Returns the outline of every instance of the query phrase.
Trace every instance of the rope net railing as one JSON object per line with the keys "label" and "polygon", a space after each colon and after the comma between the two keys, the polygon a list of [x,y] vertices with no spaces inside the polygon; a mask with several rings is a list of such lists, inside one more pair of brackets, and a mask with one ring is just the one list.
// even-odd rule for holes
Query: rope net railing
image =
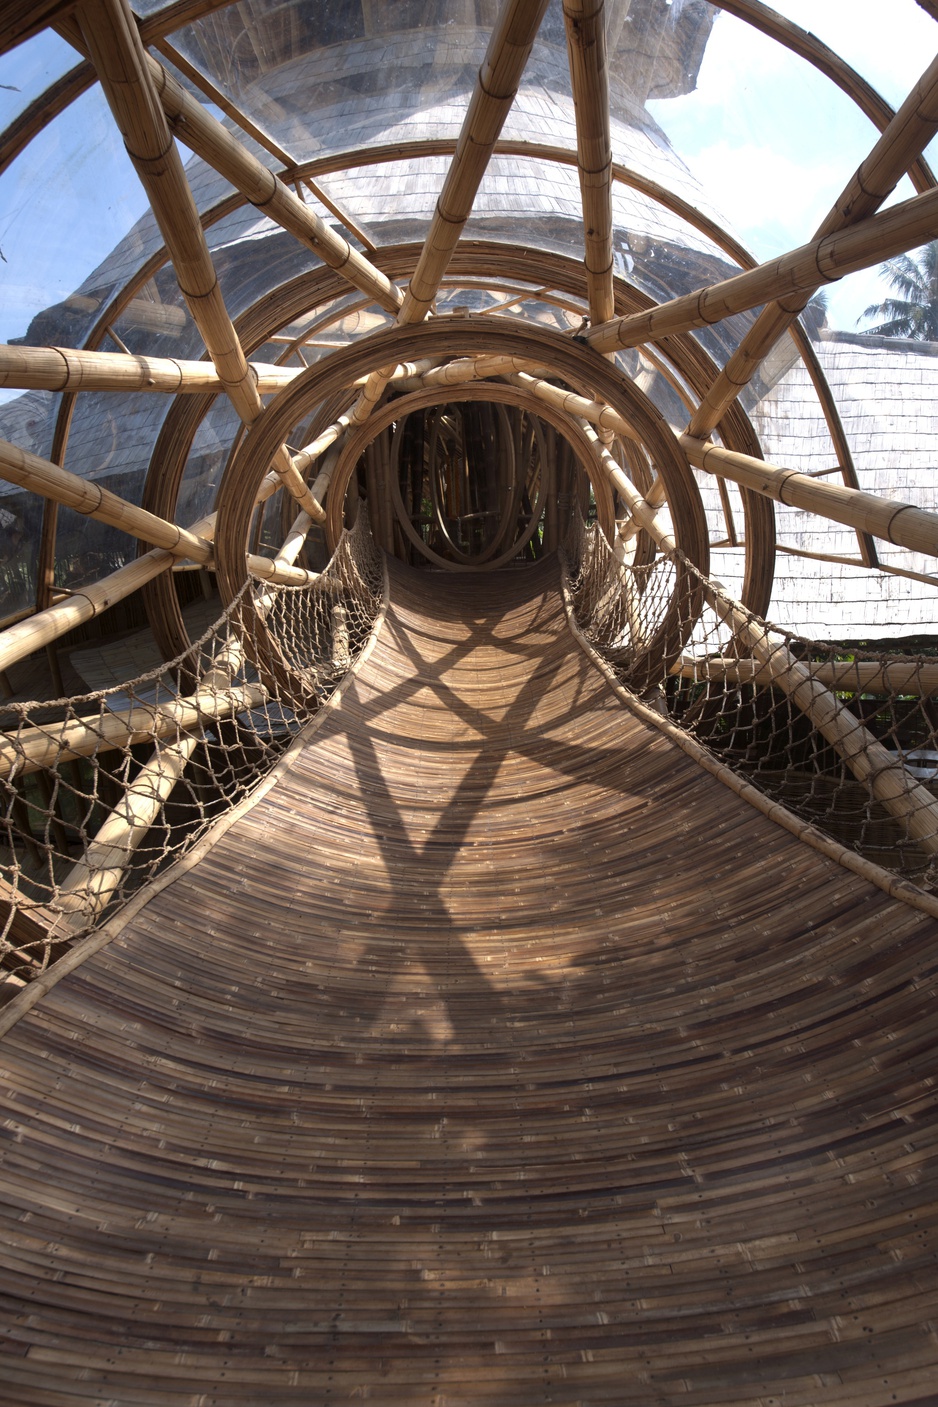
{"label": "rope net railing", "polygon": [[182,656],[119,686],[49,703],[13,703],[0,710],[0,992],[13,990],[36,976],[77,937],[95,930],[161,869],[191,848],[214,822],[250,793],[347,674],[371,633],[383,594],[383,565],[362,510],[354,528],[344,535],[329,565],[311,587],[285,587],[249,580],[214,625]]}
{"label": "rope net railing", "polygon": [[733,771],[803,819],[875,863],[929,889],[938,888],[938,656],[881,654],[810,640],[767,624],[732,598],[720,584],[705,577],[677,550],[644,567],[620,562],[599,530],[578,524],[568,539],[564,557],[573,616],[582,634],[611,667],[620,683],[675,723]]}

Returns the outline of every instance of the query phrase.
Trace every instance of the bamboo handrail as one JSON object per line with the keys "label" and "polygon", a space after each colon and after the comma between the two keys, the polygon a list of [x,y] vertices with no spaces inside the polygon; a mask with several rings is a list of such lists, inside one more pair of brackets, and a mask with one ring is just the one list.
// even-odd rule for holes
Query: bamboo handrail
{"label": "bamboo handrail", "polygon": [[767,463],[759,459],[715,446],[708,442],[684,435],[679,438],[691,464],[698,468],[729,479],[776,501],[815,513],[916,552],[938,556],[938,514],[911,505],[830,483]]}
{"label": "bamboo handrail", "polygon": [[[814,668],[797,660],[784,640],[726,596],[704,584],[704,595],[709,605],[729,627],[759,668],[767,672],[773,684],[786,692],[845,761],[858,779],[868,783],[874,795],[890,813],[905,823],[911,835],[931,853],[938,853],[938,803],[924,787],[920,786],[904,767],[822,683]],[[633,518],[653,536],[665,553],[674,551],[676,541],[652,505],[648,503],[604,450],[600,457],[612,483],[626,503]]]}
{"label": "bamboo handrail", "polygon": [[91,715],[62,723],[30,727],[0,738],[0,776],[24,776],[43,768],[53,768],[67,761],[162,738],[200,727],[203,722],[220,720],[263,705],[269,694],[262,684],[223,688],[202,687],[194,694],[159,705],[138,704],[128,709]]}
{"label": "bamboo handrail", "polygon": [[[166,394],[196,394],[227,390],[215,366],[210,362],[59,347],[34,347],[0,344],[0,387],[26,390],[35,389],[58,391],[150,391]],[[275,392],[299,375],[302,369],[262,363],[249,363],[248,370],[260,395]]]}
{"label": "bamboo handrail", "polygon": [[938,226],[938,187],[883,211],[847,229],[800,247],[772,261],[692,293],[668,301],[644,313],[632,314],[588,330],[582,337],[595,350],[603,353],[652,341],[714,323],[767,302],[809,290],[875,264],[935,237]]}
{"label": "bamboo handrail", "polygon": [[[880,694],[901,693],[926,697],[938,693],[938,665],[894,659],[885,664],[875,661],[853,661],[811,662],[807,664],[812,677],[830,689],[845,692]],[[772,684],[774,677],[771,670],[754,659],[727,657],[685,655],[671,667],[670,673],[691,680],[713,680],[732,684]]]}
{"label": "bamboo handrail", "polygon": [[[150,74],[149,63],[133,15],[124,0],[82,0],[76,11],[85,42],[128,153],[141,180],[175,268],[179,286],[234,407],[245,424],[252,424],[262,410],[262,403],[235,330],[225,306],[192,193]],[[293,497],[315,517],[317,508],[283,445],[274,454],[272,464]]]}
{"label": "bamboo handrail", "polygon": [[[869,216],[883,204],[913,162],[938,130],[938,57],[919,80],[849,182],[814,236],[818,241]],[[707,438],[739,392],[751,380],[766,355],[809,301],[813,289],[765,308],[721,371],[688,425],[688,433],[697,438]]]}
{"label": "bamboo handrail", "polygon": [[612,158],[609,91],[605,35],[605,0],[564,0],[563,10],[576,123],[577,159],[584,223],[586,281],[591,321],[595,324],[606,322],[614,316],[613,263]]}

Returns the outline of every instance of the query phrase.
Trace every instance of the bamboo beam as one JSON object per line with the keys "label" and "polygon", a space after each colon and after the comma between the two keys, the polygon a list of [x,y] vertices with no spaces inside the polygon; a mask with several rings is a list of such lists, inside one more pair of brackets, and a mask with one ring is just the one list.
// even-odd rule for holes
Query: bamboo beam
{"label": "bamboo beam", "polygon": [[153,55],[145,55],[155,91],[174,135],[215,169],[261,211],[310,248],[331,267],[385,309],[396,314],[402,303],[401,291],[365,257],[322,220],[287,185],[247,149],[169,74]]}
{"label": "bamboo beam", "polygon": [[[829,689],[844,692],[883,694],[897,693],[927,697],[938,693],[938,665],[895,659],[885,663],[865,661],[808,662],[806,666],[813,677]],[[671,667],[671,674],[695,681],[711,680],[732,685],[745,684],[771,684],[774,677],[769,669],[754,659],[740,659],[732,657],[697,657],[685,655]]]}
{"label": "bamboo beam", "polygon": [[671,300],[645,312],[629,315],[588,330],[582,338],[598,352],[613,351],[710,325],[761,304],[817,288],[820,283],[833,282],[847,274],[869,267],[938,235],[938,187],[879,213],[848,229],[802,246],[772,261],[695,292]]}
{"label": "bamboo beam", "polygon": [[614,317],[613,262],[612,168],[609,89],[606,55],[604,0],[564,0],[563,10],[576,123],[577,161],[584,220],[585,264],[590,315],[593,325],[603,323]]}
{"label": "bamboo beam", "polygon": [[[150,76],[149,57],[143,48],[135,20],[125,0],[82,0],[76,11],[84,39],[127,150],[144,187],[171,258],[181,290],[225,389],[244,424],[251,424],[262,411],[262,402],[222,296],[197,210],[180,158]],[[273,466],[294,498],[315,517],[317,509],[283,445],[274,455]]]}
{"label": "bamboo beam", "polygon": [[0,475],[6,480],[71,508],[77,512],[121,529],[133,537],[165,549],[178,557],[187,557],[205,564],[212,558],[212,545],[205,539],[135,505],[92,482],[5,441],[0,440]]}
{"label": "bamboo beam", "polygon": [[54,768],[65,762],[170,736],[200,728],[204,722],[217,721],[262,705],[269,695],[265,687],[259,684],[224,688],[202,687],[194,694],[159,705],[138,704],[128,709],[91,715],[66,722],[24,728],[18,734],[7,734],[0,736],[0,775],[22,777],[43,768]]}
{"label": "bamboo beam", "polygon": [[[858,779],[868,784],[875,797],[908,828],[908,832],[930,853],[938,853],[938,803],[826,687],[817,676],[813,667],[796,660],[784,640],[730,599],[705,582],[705,598],[762,671],[791,698],[844,760]],[[665,552],[673,551],[677,543],[655,511],[611,459],[605,451],[602,458],[610,478],[628,506],[633,518],[646,528]]]}
{"label": "bamboo beam", "polygon": [[938,556],[938,514],[901,502],[890,500],[781,468],[749,456],[715,446],[684,434],[679,440],[691,464],[698,468],[735,482],[776,501],[814,513],[916,552]]}
{"label": "bamboo beam", "polygon": [[[0,345],[0,387],[62,391],[150,391],[166,394],[195,394],[226,389],[215,366],[209,361],[182,360],[69,348]],[[259,395],[275,392],[300,375],[302,369],[252,362],[248,369]]]}
{"label": "bamboo beam", "polygon": [[[919,80],[845,188],[813,238],[821,240],[874,214],[938,130],[938,57]],[[764,309],[718,376],[691,420],[687,433],[696,438],[708,438],[738,393],[751,380],[769,351],[807,304],[815,290],[810,289],[792,298],[784,299]]]}

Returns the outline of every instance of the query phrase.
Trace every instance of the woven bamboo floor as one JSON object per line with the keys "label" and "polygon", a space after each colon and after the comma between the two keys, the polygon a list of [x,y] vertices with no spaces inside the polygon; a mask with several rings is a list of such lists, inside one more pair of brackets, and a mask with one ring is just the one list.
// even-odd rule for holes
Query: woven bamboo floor
{"label": "woven bamboo floor", "polygon": [[824,859],[761,817],[625,709],[567,633],[553,566],[473,580],[409,574],[392,564],[392,604],[377,645],[342,700],[275,785],[197,864],[156,895],[112,944],[60,982],[0,1043],[3,1095],[0,1119],[0,1400],[5,1404],[453,1404],[887,1404],[938,1401],[935,992],[938,925]]}

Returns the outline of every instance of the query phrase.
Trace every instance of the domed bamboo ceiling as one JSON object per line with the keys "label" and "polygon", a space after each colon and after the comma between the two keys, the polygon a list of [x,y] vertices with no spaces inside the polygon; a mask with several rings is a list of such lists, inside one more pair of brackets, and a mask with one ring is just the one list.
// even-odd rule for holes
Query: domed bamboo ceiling
{"label": "domed bamboo ceiling", "polygon": [[928,0],[879,5],[626,0],[10,0],[0,8],[0,603],[0,1133],[0,1398],[11,1403],[380,1403],[927,1404],[936,1383],[934,1007],[938,918],[937,322],[938,9]]}

